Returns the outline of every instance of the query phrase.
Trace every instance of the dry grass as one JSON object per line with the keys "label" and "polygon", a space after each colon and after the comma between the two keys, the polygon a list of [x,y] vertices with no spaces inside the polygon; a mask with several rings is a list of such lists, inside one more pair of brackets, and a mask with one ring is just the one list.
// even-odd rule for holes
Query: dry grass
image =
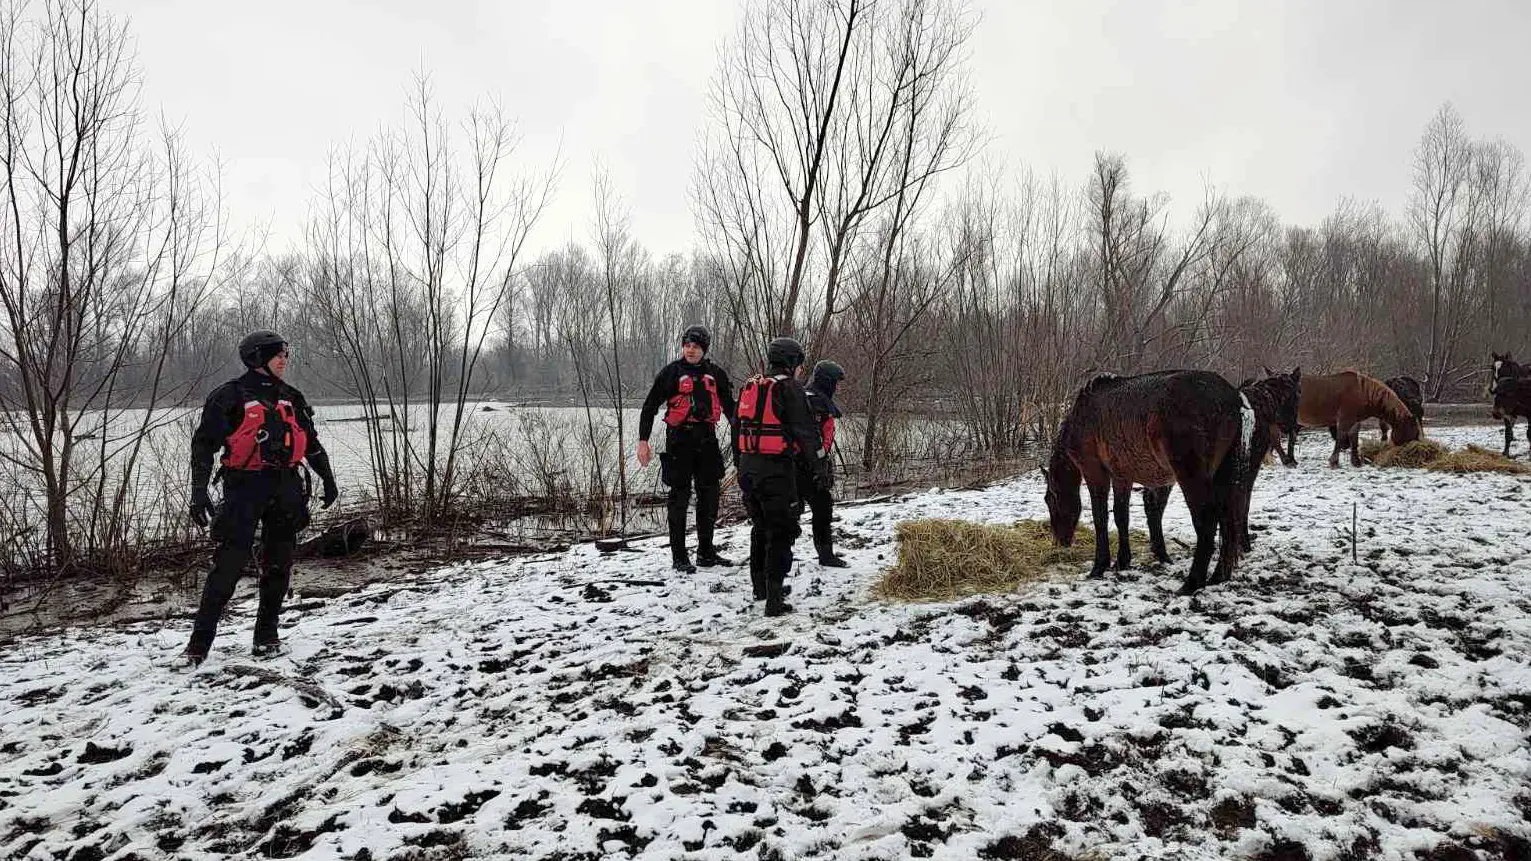
{"label": "dry grass", "polygon": [[1531,466],[1523,462],[1508,458],[1497,452],[1488,450],[1475,445],[1468,445],[1465,449],[1447,454],[1428,464],[1425,468],[1433,470],[1456,473],[1473,472],[1493,472],[1513,474],[1531,474]]}
{"label": "dry grass", "polygon": [[[948,519],[906,520],[897,526],[898,561],[872,589],[876,597],[905,602],[945,601],[975,594],[1012,592],[1024,584],[1080,575],[1094,558],[1094,530],[1080,526],[1072,548],[1056,547],[1047,522],[1031,520],[1003,526]],[[1128,536],[1136,560],[1151,559],[1146,531],[1132,530]]]}
{"label": "dry grass", "polygon": [[1400,467],[1417,468],[1424,467],[1450,451],[1447,447],[1432,440],[1423,438],[1398,446],[1373,440],[1362,443],[1360,447],[1360,454],[1362,458],[1380,467]]}
{"label": "dry grass", "polygon": [[1515,474],[1531,474],[1531,466],[1475,445],[1469,445],[1462,450],[1454,451],[1432,440],[1421,439],[1397,447],[1373,440],[1362,443],[1359,453],[1363,459],[1380,467],[1420,468],[1450,473],[1493,472]]}

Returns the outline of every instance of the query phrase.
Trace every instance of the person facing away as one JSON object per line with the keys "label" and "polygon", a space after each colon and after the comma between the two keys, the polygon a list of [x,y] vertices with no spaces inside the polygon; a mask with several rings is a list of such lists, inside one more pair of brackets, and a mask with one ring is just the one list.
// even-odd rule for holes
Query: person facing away
{"label": "person facing away", "polygon": [[821,444],[801,385],[793,374],[804,360],[803,348],[795,339],[782,337],[771,340],[766,352],[767,372],[752,377],[741,390],[734,444],[736,450],[740,491],[751,522],[750,545],[750,568],[754,599],[765,601],[765,615],[775,617],[792,610],[785,602],[786,577],[792,563],[792,546],[800,532],[800,495],[799,474],[807,474],[815,487],[827,485],[828,459],[818,457]]}
{"label": "person facing away", "polygon": [[845,375],[843,368],[833,360],[821,360],[814,365],[809,382],[805,389],[806,402],[811,416],[818,429],[820,441],[817,457],[824,462],[822,483],[814,481],[812,472],[802,472],[799,477],[799,485],[803,499],[811,510],[812,538],[819,563],[826,567],[847,567],[848,563],[834,552],[831,526],[833,510],[833,469],[832,448],[835,436],[836,421],[842,414],[834,399],[836,388]]}
{"label": "person facing away", "polygon": [[717,422],[723,417],[733,424],[736,406],[730,379],[723,369],[705,357],[711,342],[710,332],[702,325],[692,325],[682,333],[680,357],[662,368],[656,376],[639,415],[637,456],[641,466],[648,467],[653,455],[649,440],[656,415],[664,407],[665,449],[660,455],[661,479],[668,487],[667,518],[673,569],[689,573],[696,571],[686,550],[686,514],[694,486],[696,497],[696,564],[705,567],[732,564],[718,553],[713,541],[725,464],[716,435]]}
{"label": "person facing away", "polygon": [[[257,523],[262,529],[259,594],[252,653],[261,657],[279,651],[278,618],[288,588],[297,533],[310,521],[299,465],[305,458],[323,483],[322,507],[328,508],[339,496],[328,456],[319,441],[309,406],[301,392],[282,381],[290,355],[285,338],[269,329],[247,334],[237,348],[247,373],[216,388],[207,398],[191,443],[191,489],[189,515],[198,526],[210,527],[217,546],[184,654],[188,664],[198,665],[207,657],[222,613],[251,554]],[[224,489],[222,505],[215,509],[208,494],[214,458],[222,450],[219,473]]]}

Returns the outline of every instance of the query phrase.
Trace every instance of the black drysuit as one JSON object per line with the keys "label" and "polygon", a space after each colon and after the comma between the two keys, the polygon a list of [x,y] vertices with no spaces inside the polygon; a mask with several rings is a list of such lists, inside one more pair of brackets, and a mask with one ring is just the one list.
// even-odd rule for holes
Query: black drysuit
{"label": "black drysuit", "polygon": [[[276,643],[278,617],[288,587],[297,534],[310,522],[306,491],[298,466],[268,466],[251,469],[222,468],[223,500],[212,521],[211,532],[217,542],[212,567],[205,583],[187,652],[206,656],[215,635],[219,619],[251,554],[257,525],[262,527],[262,556],[254,637],[256,645]],[[191,471],[193,499],[205,492],[212,475],[214,460],[220,449],[230,451],[229,438],[244,421],[246,402],[254,399],[271,411],[280,400],[291,401],[296,420],[308,438],[305,458],[327,487],[335,486],[331,466],[313,424],[312,411],[300,391],[274,377],[252,370],[214,390],[208,397],[191,443]]]}
{"label": "black drysuit", "polygon": [[[774,411],[787,442],[787,452],[779,454],[740,453],[738,460],[739,486],[751,523],[750,567],[755,598],[766,600],[766,614],[775,615],[781,612],[784,582],[792,563],[792,546],[801,531],[799,521],[801,510],[800,490],[807,493],[811,488],[799,488],[799,472],[811,477],[813,485],[827,484],[827,460],[816,457],[820,447],[818,430],[810,415],[803,388],[786,369],[772,368],[768,374],[784,376],[771,389]],[[739,435],[748,431],[742,427],[736,427],[735,446],[740,447]]]}
{"label": "black drysuit", "polygon": [[834,385],[832,381],[813,380],[805,391],[806,401],[811,419],[820,434],[820,446],[815,456],[824,462],[820,468],[823,481],[816,481],[812,470],[802,469],[799,476],[800,496],[803,502],[811,511],[812,539],[821,562],[834,557],[831,526],[833,511],[832,489],[833,485],[833,464],[829,441],[824,438],[823,430],[827,420],[838,418],[841,412],[832,400]]}
{"label": "black drysuit", "polygon": [[[699,557],[716,556],[713,535],[718,512],[721,482],[724,472],[724,461],[716,436],[716,423],[710,419],[710,397],[700,380],[708,374],[713,378],[721,413],[730,423],[734,422],[736,405],[730,379],[724,369],[705,358],[693,365],[680,358],[663,367],[656,376],[640,412],[638,432],[640,440],[649,440],[656,414],[663,408],[666,415],[665,450],[660,454],[661,478],[668,487],[667,516],[672,556],[677,563],[686,562],[685,538],[687,509],[694,485],[696,495],[697,552]],[[692,377],[692,395],[679,422],[670,423],[671,400],[680,396],[680,384],[683,376]]]}

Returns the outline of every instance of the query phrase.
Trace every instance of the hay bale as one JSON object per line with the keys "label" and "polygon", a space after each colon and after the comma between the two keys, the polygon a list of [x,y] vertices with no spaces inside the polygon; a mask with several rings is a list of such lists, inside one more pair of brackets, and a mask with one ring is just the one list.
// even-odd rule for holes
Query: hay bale
{"label": "hay bale", "polygon": [[1524,474],[1531,473],[1531,466],[1504,456],[1499,452],[1488,450],[1476,445],[1468,445],[1465,449],[1447,454],[1425,465],[1425,469],[1454,473],[1483,472],[1492,472],[1512,474]]}
{"label": "hay bale", "polygon": [[[1006,526],[947,519],[909,520],[896,525],[898,559],[873,588],[874,596],[905,602],[944,601],[975,594],[1012,592],[1024,584],[1083,574],[1094,558],[1094,531],[1081,525],[1072,548],[1058,548],[1045,521],[1029,520]],[[1146,532],[1132,529],[1128,537],[1136,560],[1151,559]]]}
{"label": "hay bale", "polygon": [[1421,439],[1399,446],[1392,445],[1373,440],[1363,443],[1360,448],[1361,457],[1379,467],[1420,468],[1449,473],[1494,472],[1512,474],[1531,474],[1531,466],[1475,445],[1470,445],[1458,452],[1430,439]]}
{"label": "hay bale", "polygon": [[1400,445],[1395,445],[1374,441],[1361,445],[1361,456],[1379,467],[1395,467],[1418,468],[1426,466],[1450,452],[1447,447],[1433,440],[1423,438]]}

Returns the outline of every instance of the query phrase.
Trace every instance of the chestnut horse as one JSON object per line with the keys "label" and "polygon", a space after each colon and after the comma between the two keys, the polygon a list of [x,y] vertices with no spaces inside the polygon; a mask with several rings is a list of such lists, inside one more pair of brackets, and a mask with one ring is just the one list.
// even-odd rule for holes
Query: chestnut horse
{"label": "chestnut horse", "polygon": [[1166,561],[1161,518],[1170,487],[1179,483],[1198,536],[1190,570],[1179,594],[1192,594],[1208,583],[1207,572],[1218,533],[1222,536],[1214,583],[1228,580],[1241,554],[1239,497],[1252,433],[1256,432],[1254,414],[1233,387],[1218,374],[1200,371],[1167,371],[1132,377],[1101,375],[1081,388],[1055,439],[1049,466],[1042,471],[1047,485],[1045,499],[1055,540],[1064,547],[1071,546],[1082,511],[1080,481],[1089,486],[1096,547],[1091,577],[1101,576],[1111,562],[1106,503],[1110,492],[1118,536],[1117,569],[1131,568],[1131,552],[1128,540],[1132,485],[1143,485],[1155,556]]}
{"label": "chestnut horse", "polygon": [[[1401,400],[1422,429],[1424,415],[1423,392],[1421,384],[1412,376],[1398,376],[1386,379],[1383,383]],[[1385,417],[1378,417],[1380,441],[1388,442],[1393,429]],[[1332,439],[1338,440],[1339,436],[1336,426],[1330,425],[1329,430]],[[1341,448],[1349,447],[1348,443]]]}
{"label": "chestnut horse", "polygon": [[[1349,447],[1353,466],[1362,466],[1356,442],[1359,432],[1359,423],[1369,418],[1385,419],[1392,426],[1392,442],[1399,445],[1418,439],[1420,435],[1420,426],[1402,400],[1380,381],[1348,369],[1335,374],[1303,377],[1297,419],[1303,427],[1319,427],[1334,426],[1336,430],[1335,446],[1329,460],[1330,468],[1338,467],[1339,453]],[[1288,455],[1295,462],[1295,432],[1288,435]]]}
{"label": "chestnut horse", "polygon": [[1302,383],[1300,367],[1287,374],[1275,373],[1266,368],[1267,376],[1257,381],[1247,379],[1239,388],[1240,395],[1253,411],[1255,418],[1255,429],[1251,437],[1247,463],[1238,502],[1240,509],[1240,535],[1242,551],[1247,552],[1251,549],[1252,539],[1248,525],[1250,503],[1255,482],[1266,455],[1274,447],[1279,453],[1282,434],[1294,432],[1298,424],[1297,417]]}

